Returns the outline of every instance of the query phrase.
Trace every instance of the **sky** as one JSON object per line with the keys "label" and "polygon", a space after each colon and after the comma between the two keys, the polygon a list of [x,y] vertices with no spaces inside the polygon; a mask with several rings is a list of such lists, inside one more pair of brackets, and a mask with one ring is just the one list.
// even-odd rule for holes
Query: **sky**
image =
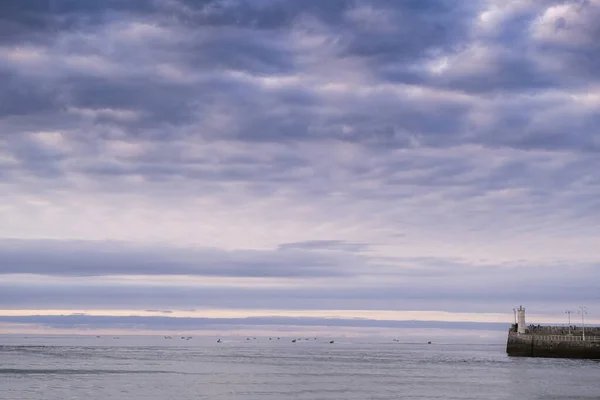
{"label": "sky", "polygon": [[505,329],[513,320],[513,308],[525,305],[529,321],[567,324],[566,310],[577,311],[579,306],[587,306],[586,322],[599,323],[600,219],[600,0],[327,0],[142,0],[70,1],[14,0],[0,3],[0,333],[108,330],[151,332],[179,330],[215,331],[299,329],[374,330],[417,327]]}

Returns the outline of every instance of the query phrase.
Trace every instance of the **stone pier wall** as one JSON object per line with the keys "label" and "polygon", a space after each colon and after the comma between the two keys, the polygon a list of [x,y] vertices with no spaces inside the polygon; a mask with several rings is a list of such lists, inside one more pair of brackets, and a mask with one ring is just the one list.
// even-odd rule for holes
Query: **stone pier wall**
{"label": "stone pier wall", "polygon": [[519,335],[511,329],[508,334],[507,345],[507,355],[512,356],[562,358],[600,359],[600,337],[589,336],[586,329],[586,341],[581,340],[581,338],[557,335],[558,330],[547,330],[551,335],[523,334]]}

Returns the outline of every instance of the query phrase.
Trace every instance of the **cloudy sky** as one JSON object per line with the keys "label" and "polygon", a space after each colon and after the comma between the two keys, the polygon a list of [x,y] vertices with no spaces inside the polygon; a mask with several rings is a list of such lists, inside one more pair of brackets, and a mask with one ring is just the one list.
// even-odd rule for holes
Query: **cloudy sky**
{"label": "cloudy sky", "polygon": [[523,303],[534,321],[566,323],[564,310],[588,305],[588,320],[599,322],[600,265],[600,0],[137,0],[75,1],[9,0],[0,4],[0,330],[76,328],[185,329],[293,326],[404,327],[409,320],[496,323],[503,330],[513,319],[512,309]]}

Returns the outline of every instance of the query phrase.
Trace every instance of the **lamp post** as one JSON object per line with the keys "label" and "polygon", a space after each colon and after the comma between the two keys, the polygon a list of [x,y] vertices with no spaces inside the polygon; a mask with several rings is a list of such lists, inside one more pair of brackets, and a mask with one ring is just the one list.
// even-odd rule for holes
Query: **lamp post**
{"label": "lamp post", "polygon": [[569,328],[568,326],[569,331],[569,335],[571,335],[571,323],[570,316],[573,311],[571,310],[566,310],[565,313],[568,314],[568,318]]}
{"label": "lamp post", "polygon": [[587,314],[587,307],[583,306],[580,306],[579,309],[578,313],[581,314],[582,320],[582,338],[584,342],[585,340],[585,330],[584,319],[584,315]]}

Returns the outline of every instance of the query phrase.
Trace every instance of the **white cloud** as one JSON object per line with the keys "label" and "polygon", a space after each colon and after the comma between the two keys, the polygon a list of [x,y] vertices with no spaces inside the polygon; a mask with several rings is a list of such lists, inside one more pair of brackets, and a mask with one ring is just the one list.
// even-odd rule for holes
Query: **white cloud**
{"label": "white cloud", "polygon": [[550,44],[556,44],[568,47],[573,47],[588,46],[594,44],[596,39],[596,33],[597,16],[600,15],[600,3],[596,0],[584,2],[573,2],[555,5],[548,8],[532,23],[532,37],[539,42]]}

